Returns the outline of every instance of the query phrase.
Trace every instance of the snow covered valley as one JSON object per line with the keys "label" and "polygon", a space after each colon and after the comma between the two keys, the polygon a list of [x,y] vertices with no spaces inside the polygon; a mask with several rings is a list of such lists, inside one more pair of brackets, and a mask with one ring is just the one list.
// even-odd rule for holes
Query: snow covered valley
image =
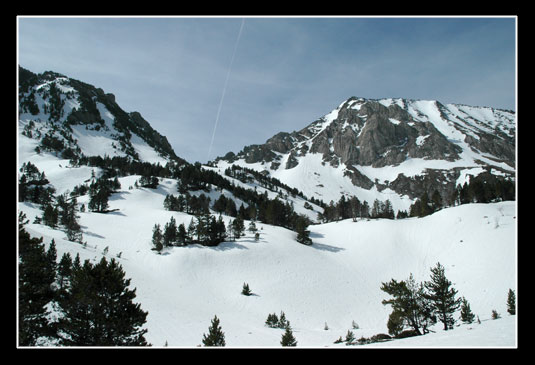
{"label": "snow covered valley", "polygon": [[[174,181],[164,179],[155,190],[146,188],[128,189],[139,176],[120,177],[121,190],[110,198],[110,213],[78,212],[86,247],[66,240],[65,232],[31,222],[43,212],[33,203],[19,203],[19,209],[25,213],[30,222],[26,227],[32,236],[43,237],[46,245],[55,240],[59,258],[66,251],[97,263],[104,254],[119,261],[137,292],[136,300],[148,314],[146,339],[154,346],[195,347],[200,345],[214,315],[220,319],[228,347],[279,347],[284,330],[266,327],[265,322],[268,314],[284,312],[291,325],[298,347],[345,347],[345,343],[333,344],[351,329],[357,338],[388,332],[386,325],[391,308],[380,303],[389,296],[380,290],[381,283],[391,279],[404,280],[412,273],[417,281],[428,280],[431,267],[440,262],[446,269],[446,275],[460,294],[469,300],[473,312],[480,318],[481,324],[462,325],[451,331],[443,331],[439,323],[431,329],[435,332],[419,337],[373,344],[367,346],[452,347],[513,347],[517,344],[516,317],[506,313],[507,290],[517,286],[517,255],[516,202],[464,205],[446,209],[424,218],[360,220],[356,222],[349,220],[310,226],[312,247],[295,242],[295,233],[283,228],[257,223],[261,238],[256,242],[250,233],[234,242],[224,242],[215,248],[196,245],[167,248],[160,255],[151,249],[152,226],[156,223],[165,224],[173,215],[178,223],[188,224],[193,217],[185,213],[166,211],[163,207],[164,196],[175,191]],[[241,293],[243,283],[248,283],[254,295],[244,297]],[[491,321],[491,310],[496,310],[503,318]]]}

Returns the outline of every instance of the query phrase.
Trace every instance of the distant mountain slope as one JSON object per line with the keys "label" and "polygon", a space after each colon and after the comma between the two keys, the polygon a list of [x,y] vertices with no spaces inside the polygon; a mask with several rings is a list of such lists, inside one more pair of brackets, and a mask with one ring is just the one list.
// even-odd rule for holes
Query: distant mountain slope
{"label": "distant mountain slope", "polygon": [[437,101],[398,99],[384,99],[376,100],[352,97],[342,103],[339,107],[302,129],[291,133],[281,132],[267,140],[265,144],[247,146],[237,154],[231,152],[213,162],[223,168],[236,164],[262,171],[301,191],[307,196],[320,199],[327,203],[331,200],[337,201],[341,195],[354,195],[370,203],[377,198],[381,200],[390,199],[396,209],[407,209],[410,204],[425,192],[439,191],[443,200],[447,200],[457,185],[465,182],[467,175],[483,175],[515,178],[515,149],[516,117],[514,112],[499,109],[452,104],[445,105]]}
{"label": "distant mountain slope", "polygon": [[83,155],[88,156],[128,156],[134,160],[164,163],[169,160],[179,160],[166,138],[153,129],[147,121],[137,112],[125,112],[115,101],[114,95],[96,87],[51,71],[35,74],[19,66],[19,127],[27,137],[38,140],[40,149],[56,152],[65,158],[78,158]]}

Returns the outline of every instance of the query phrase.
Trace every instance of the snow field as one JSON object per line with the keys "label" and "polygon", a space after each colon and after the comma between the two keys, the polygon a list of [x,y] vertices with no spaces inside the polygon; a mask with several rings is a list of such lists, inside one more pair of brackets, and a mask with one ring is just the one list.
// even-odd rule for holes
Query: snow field
{"label": "snow field", "polygon": [[[149,314],[147,320],[147,340],[156,346],[192,347],[200,345],[214,315],[219,317],[229,347],[278,347],[283,330],[267,328],[264,324],[268,314],[284,312],[291,325],[299,346],[312,347],[338,346],[332,343],[340,336],[344,337],[354,321],[361,327],[353,331],[357,338],[387,332],[386,324],[391,308],[380,303],[388,297],[380,289],[381,282],[406,279],[411,271],[417,281],[428,280],[431,267],[439,261],[446,267],[446,274],[457,290],[469,300],[472,310],[483,321],[490,318],[492,308],[506,317],[506,295],[509,288],[516,288],[515,202],[466,205],[441,211],[431,216],[401,220],[342,221],[310,227],[313,246],[305,246],[295,242],[295,233],[279,227],[257,224],[261,234],[260,242],[255,242],[250,233],[235,242],[225,242],[216,247],[191,246],[167,248],[160,256],[151,250],[152,228],[155,222],[163,226],[173,215],[179,223],[189,223],[192,217],[182,213],[164,211],[163,201],[167,188],[161,185],[158,190],[136,189],[126,192],[129,177],[120,179],[123,188],[110,202],[110,208],[120,210],[109,214],[79,213],[87,248],[65,240],[65,233],[40,225],[28,224],[30,233],[43,237],[46,244],[55,239],[59,257],[65,252],[80,253],[82,259],[99,260],[105,247],[110,247],[107,256],[118,260],[132,280],[131,286],[137,288],[137,300]],[[23,202],[20,206],[31,221],[41,211]],[[248,297],[241,295],[242,284],[247,282],[254,294]],[[458,343],[452,338],[447,342],[453,346],[465,346],[460,337]],[[485,346],[485,341],[480,339],[476,346]],[[326,322],[330,330],[322,329]]]}
{"label": "snow field", "polygon": [[[509,287],[516,291],[517,276],[516,203],[512,202],[466,205],[445,209],[427,217],[398,220],[350,220],[310,226],[313,246],[304,246],[295,241],[295,233],[283,228],[257,223],[261,239],[256,243],[250,232],[235,242],[225,242],[216,247],[192,246],[167,248],[160,255],[151,250],[152,228],[158,222],[162,228],[172,217],[187,226],[193,217],[185,213],[165,211],[163,202],[167,194],[176,194],[176,181],[162,178],[157,189],[132,188],[139,176],[120,177],[121,189],[110,197],[108,213],[78,212],[86,247],[67,241],[63,231],[32,223],[42,212],[37,205],[19,202],[19,209],[25,213],[30,222],[26,228],[33,236],[44,237],[45,246],[55,239],[59,258],[65,253],[98,262],[108,247],[107,258],[119,260],[137,294],[136,300],[148,314],[146,339],[154,346],[193,347],[200,345],[214,315],[219,317],[228,347],[279,347],[283,330],[264,326],[268,314],[285,312],[300,347],[346,347],[332,342],[352,330],[357,338],[387,332],[386,325],[391,308],[380,303],[388,297],[380,289],[381,283],[391,279],[404,280],[412,273],[417,281],[429,280],[430,268],[440,261],[460,295],[467,298],[473,311],[482,321],[481,325],[462,326],[445,334],[438,325],[431,334],[413,339],[400,340],[369,346],[454,346],[514,346],[516,342],[516,317],[509,317],[506,311],[506,298]],[[19,136],[19,165],[30,160],[43,172],[60,194],[89,179],[93,169],[98,177],[98,168],[68,167],[68,162],[49,154],[36,155],[33,150],[35,141]],[[254,295],[248,297],[241,295],[242,283],[248,283]],[[489,321],[493,308],[503,316],[501,320]],[[78,203],[88,205],[88,196],[78,197]],[[315,184],[313,172],[309,180],[301,180],[303,184]],[[212,203],[220,192],[211,191]],[[352,329],[353,320],[359,325],[359,329]],[[226,224],[232,218],[224,217]]]}

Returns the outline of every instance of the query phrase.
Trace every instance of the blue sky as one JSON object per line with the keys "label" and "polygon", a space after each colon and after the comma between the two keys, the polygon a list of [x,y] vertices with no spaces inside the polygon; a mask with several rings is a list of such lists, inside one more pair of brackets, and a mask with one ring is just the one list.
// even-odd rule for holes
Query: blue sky
{"label": "blue sky", "polygon": [[[229,68],[243,17],[136,17],[130,18],[100,17],[18,17],[18,63],[36,74],[49,69],[91,84],[115,95],[119,105],[127,112],[138,111],[154,128],[167,137],[177,154],[191,162],[204,162],[231,151],[238,153],[245,145],[262,143],[278,132],[299,130],[329,112],[350,96],[370,98],[398,97],[485,106],[515,110],[516,90],[516,19],[512,17],[495,18],[445,17],[245,17],[230,74]],[[227,75],[228,79],[210,155],[210,144]]]}

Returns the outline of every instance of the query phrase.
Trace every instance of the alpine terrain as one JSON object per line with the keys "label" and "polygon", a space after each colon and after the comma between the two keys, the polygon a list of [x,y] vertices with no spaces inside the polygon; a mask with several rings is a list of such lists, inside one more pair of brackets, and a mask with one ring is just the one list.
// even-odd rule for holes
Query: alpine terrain
{"label": "alpine terrain", "polygon": [[110,92],[54,72],[37,73],[18,68],[17,203],[18,237],[17,344],[27,346],[281,347],[515,347],[517,343],[516,297],[517,293],[517,216],[515,184],[515,112],[418,100],[349,98],[334,110],[298,132],[277,134],[262,145],[252,145],[204,165],[179,158],[166,138],[158,132],[137,112],[124,112]]}
{"label": "alpine terrain", "polygon": [[453,104],[443,104],[437,101],[397,99],[384,99],[376,100],[352,97],[345,101],[337,108],[301,130],[290,133],[281,132],[267,140],[265,144],[247,146],[236,155],[231,152],[216,160],[217,166],[225,168],[231,165],[246,166],[278,179],[300,190],[308,197],[319,199],[326,203],[339,200],[340,195],[356,196],[372,205],[375,199],[391,201],[395,210],[407,210],[414,201],[425,193],[430,195],[436,190],[440,194],[441,204],[446,204],[457,187],[467,181],[467,176],[479,176],[486,181],[495,180],[494,176],[515,178],[515,112],[487,107],[477,107]]}

